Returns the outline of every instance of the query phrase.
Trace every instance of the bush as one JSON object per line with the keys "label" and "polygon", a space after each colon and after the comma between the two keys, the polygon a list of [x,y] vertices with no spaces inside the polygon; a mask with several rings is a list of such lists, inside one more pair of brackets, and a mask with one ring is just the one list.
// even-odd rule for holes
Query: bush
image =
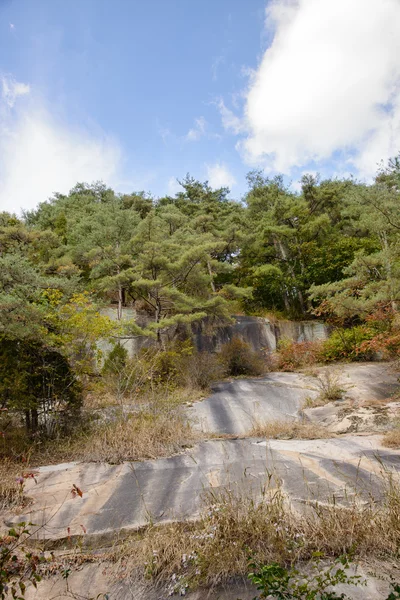
{"label": "bush", "polygon": [[120,372],[126,365],[128,358],[128,351],[119,343],[117,343],[108,355],[104,363],[102,370],[102,375],[112,374],[116,374]]}
{"label": "bush", "polygon": [[223,378],[225,374],[224,367],[217,355],[204,352],[197,352],[190,340],[171,342],[164,350],[154,347],[143,349],[138,355],[131,359],[127,358],[123,348],[116,346],[109,356],[103,368],[103,372],[107,388],[120,405],[126,400],[132,401],[165,394],[167,392],[174,392],[179,388],[185,388],[189,391],[207,389],[213,381]]}
{"label": "bush", "polygon": [[326,361],[346,360],[355,361],[361,361],[372,360],[374,355],[373,351],[364,347],[363,342],[370,340],[373,335],[372,331],[368,328],[364,326],[358,326],[350,329],[337,329],[332,334],[323,344],[321,355],[322,359]]}
{"label": "bush", "polygon": [[223,378],[226,374],[226,369],[217,355],[212,353],[204,352],[195,352],[191,355],[182,359],[182,370],[180,371],[179,378],[180,383],[190,388],[209,389],[211,383]]}
{"label": "bush", "polygon": [[220,359],[225,368],[227,374],[232,376],[243,375],[256,376],[264,374],[266,372],[267,368],[266,360],[258,353],[253,351],[248,344],[239,338],[233,338],[230,342],[222,346],[220,355]]}
{"label": "bush", "polygon": [[282,339],[279,344],[278,351],[274,356],[274,367],[279,370],[288,371],[293,371],[297,369],[312,366],[321,361],[321,353],[323,345],[323,342],[319,341],[313,341],[297,342],[287,339]]}

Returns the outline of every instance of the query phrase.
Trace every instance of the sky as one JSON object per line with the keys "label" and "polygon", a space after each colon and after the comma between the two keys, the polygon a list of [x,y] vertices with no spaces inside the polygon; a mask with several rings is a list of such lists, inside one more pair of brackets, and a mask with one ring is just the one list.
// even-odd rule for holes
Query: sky
{"label": "sky", "polygon": [[30,209],[56,192],[67,193],[77,182],[102,180],[119,192],[147,191],[156,196],[177,193],[180,180],[188,173],[214,187],[229,186],[232,198],[240,199],[246,191],[246,173],[255,168],[263,169],[269,177],[281,172],[296,191],[303,173],[320,173],[322,177],[343,177],[351,175],[370,182],[380,161],[395,155],[400,151],[400,0],[67,0],[0,0],[0,209],[15,212]]}

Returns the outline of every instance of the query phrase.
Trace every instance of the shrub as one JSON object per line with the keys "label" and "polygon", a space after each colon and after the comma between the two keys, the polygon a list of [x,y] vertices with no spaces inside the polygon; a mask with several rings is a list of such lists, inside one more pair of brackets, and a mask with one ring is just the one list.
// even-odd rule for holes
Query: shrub
{"label": "shrub", "polygon": [[152,377],[154,383],[163,385],[168,384],[172,387],[184,387],[205,389],[209,388],[211,382],[224,377],[225,373],[224,367],[218,356],[215,354],[204,352],[198,352],[193,346],[191,340],[171,342],[164,350],[159,350],[153,349],[147,350],[143,357],[145,362],[149,363],[153,361]]}
{"label": "shrub", "polygon": [[102,375],[112,374],[116,374],[120,372],[126,365],[128,358],[128,353],[126,349],[119,343],[117,343],[108,355],[104,363],[102,371]]}
{"label": "shrub", "polygon": [[337,329],[332,334],[323,344],[321,356],[325,361],[347,360],[354,361],[363,361],[373,359],[374,352],[370,349],[365,347],[363,343],[373,337],[373,332],[368,327],[362,326],[358,326],[350,329]]}
{"label": "shrub", "polygon": [[317,388],[319,391],[319,396],[318,398],[319,402],[325,404],[325,403],[341,399],[345,390],[340,386],[340,378],[338,373],[334,371],[327,370],[323,370],[317,377]]}
{"label": "shrub", "polygon": [[241,375],[257,376],[264,374],[267,368],[266,360],[258,353],[252,350],[246,342],[239,338],[233,338],[231,341],[223,345],[221,350],[220,357],[221,361],[225,368],[228,375],[234,376]]}
{"label": "shrub", "polygon": [[282,339],[279,344],[278,351],[274,356],[274,365],[278,370],[289,371],[293,371],[297,369],[312,366],[321,361],[321,353],[323,341],[311,341],[297,342],[287,339]]}
{"label": "shrub", "polygon": [[216,354],[205,352],[195,352],[191,355],[182,359],[182,368],[179,374],[179,379],[180,383],[190,388],[208,389],[212,382],[223,378],[226,373],[226,369]]}

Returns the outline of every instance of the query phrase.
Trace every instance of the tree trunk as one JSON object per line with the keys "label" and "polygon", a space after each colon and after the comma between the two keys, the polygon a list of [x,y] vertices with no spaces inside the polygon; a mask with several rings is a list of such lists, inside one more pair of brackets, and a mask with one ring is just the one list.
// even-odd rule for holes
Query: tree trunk
{"label": "tree trunk", "polygon": [[213,278],[213,274],[210,261],[208,259],[207,262],[207,266],[210,278],[211,290],[212,288],[213,293],[217,292],[216,291],[216,290]]}
{"label": "tree trunk", "polygon": [[121,286],[119,284],[118,291],[118,302],[117,315],[117,319],[120,320],[122,319],[123,301],[123,291]]}
{"label": "tree trunk", "polygon": [[383,232],[380,237],[381,237],[382,246],[384,251],[385,259],[385,264],[386,276],[388,280],[389,287],[390,293],[390,302],[393,312],[397,312],[398,307],[395,298],[395,293],[393,287],[393,283],[392,266],[390,258],[390,251],[388,242],[386,232]]}
{"label": "tree trunk", "polygon": [[280,258],[287,264],[289,272],[293,280],[294,288],[298,298],[301,312],[302,312],[303,317],[306,313],[304,299],[302,291],[295,286],[296,282],[296,276],[290,261],[287,256],[287,252],[281,240],[276,236],[276,242],[275,246],[279,249]]}
{"label": "tree trunk", "polygon": [[[161,306],[159,301],[157,298],[156,302],[155,317],[155,323],[159,323],[161,319]],[[162,345],[161,331],[160,328],[157,328],[157,344],[160,348]]]}

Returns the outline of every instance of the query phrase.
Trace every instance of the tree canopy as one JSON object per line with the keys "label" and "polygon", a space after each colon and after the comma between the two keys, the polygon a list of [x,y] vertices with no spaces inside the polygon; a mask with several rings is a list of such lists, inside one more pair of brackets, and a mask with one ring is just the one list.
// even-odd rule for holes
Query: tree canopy
{"label": "tree canopy", "polygon": [[[400,156],[381,166],[372,184],[361,183],[353,179],[323,179],[312,174],[302,176],[299,192],[292,191],[282,176],[268,177],[259,170],[248,174],[248,190],[242,199],[231,199],[228,188],[212,189],[209,184],[188,176],[180,182],[181,192],[156,198],[142,191],[119,194],[101,182],[79,183],[67,194],[57,194],[20,218],[7,213],[0,213],[0,350],[11,370],[29,362],[34,366],[41,360],[56,389],[71,376],[78,382],[88,375],[99,337],[118,336],[124,329],[134,335],[146,334],[161,339],[161,332],[172,327],[186,327],[207,317],[215,322],[226,322],[237,312],[264,316],[271,312],[290,318],[311,318],[317,315],[337,320],[346,325],[358,324],[378,310],[388,310],[397,315],[400,293]],[[20,379],[11,403],[18,407],[17,390],[28,398],[37,383]],[[127,307],[145,316],[145,325],[124,318]],[[115,307],[116,322],[101,314],[101,306]],[[57,366],[60,373],[59,380],[51,375]],[[12,397],[9,386],[3,397]]]}

